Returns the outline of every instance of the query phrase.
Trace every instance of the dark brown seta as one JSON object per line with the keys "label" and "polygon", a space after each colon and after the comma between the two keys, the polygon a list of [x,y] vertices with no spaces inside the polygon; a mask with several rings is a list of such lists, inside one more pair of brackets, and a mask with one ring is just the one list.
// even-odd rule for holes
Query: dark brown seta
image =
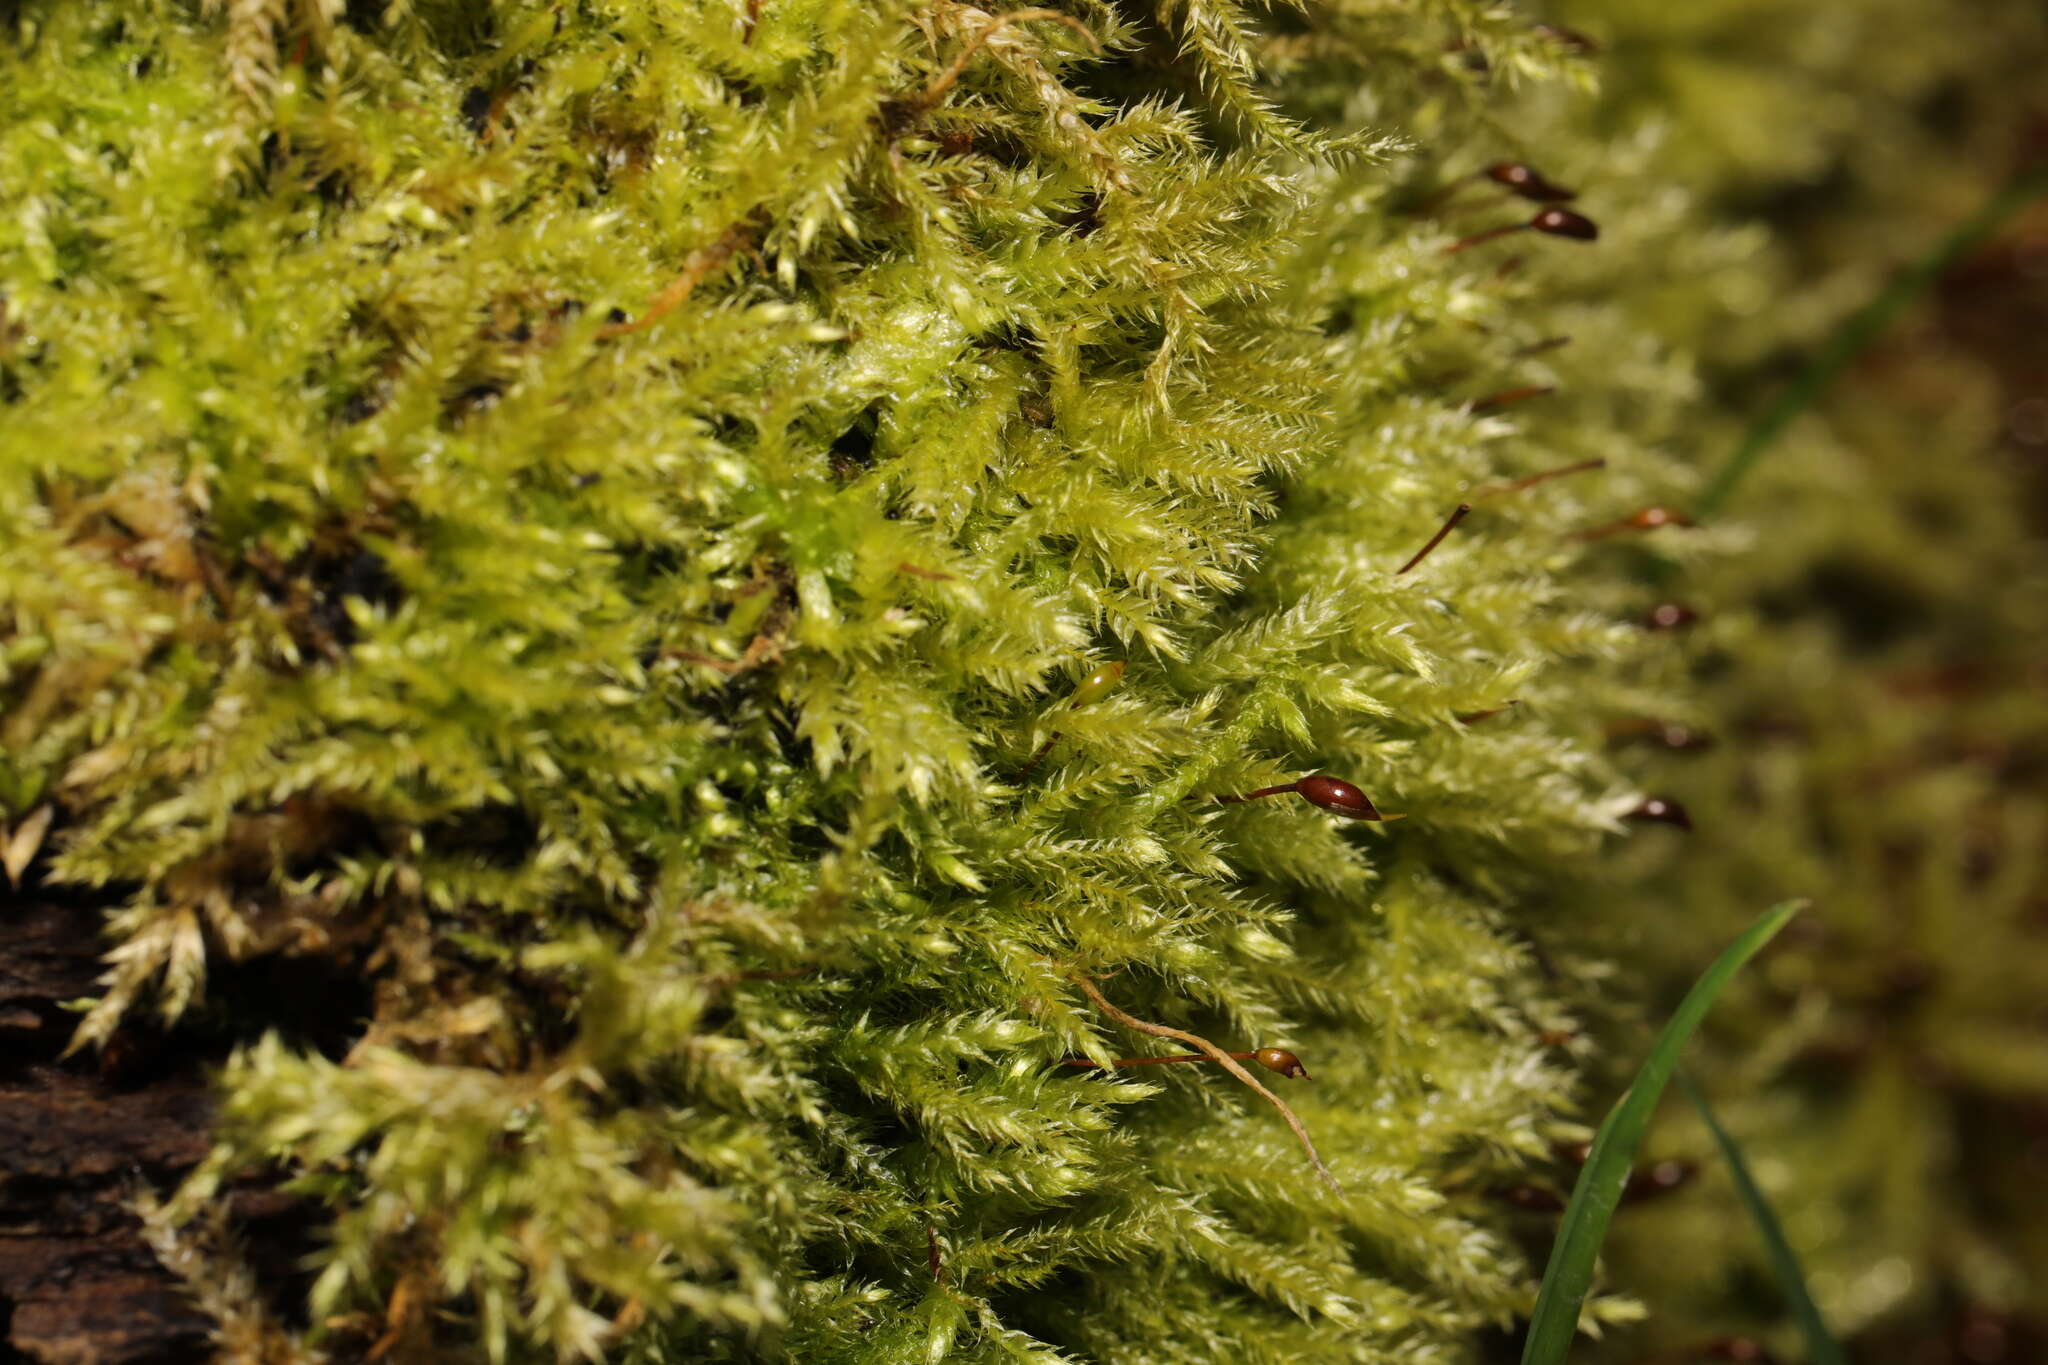
{"label": "dark brown seta", "polygon": [[1150,1023],[1127,1014],[1106,999],[1091,979],[1077,973],[1070,978],[1101,1011],[1120,1024],[1151,1036],[1169,1038],[1198,1049],[1207,1058],[1216,1062],[1272,1105],[1287,1124],[1303,1148],[1318,1176],[1333,1193],[1342,1195],[1342,1187],[1320,1156],[1306,1127],[1289,1106],[1240,1064],[1239,1060],[1199,1035],[1169,1026]]}
{"label": "dark brown seta", "polygon": [[1501,226],[1463,238],[1445,247],[1442,254],[1456,254],[1508,235],[1528,230],[1531,225],[1527,223],[1516,223]]}
{"label": "dark brown seta", "polygon": [[1510,481],[1480,486],[1466,496],[1472,501],[1519,492],[1553,480],[1604,468],[1606,464],[1605,458],[1595,458],[1539,472]]}
{"label": "dark brown seta", "polygon": [[1472,510],[1470,503],[1461,503],[1429,541],[1394,573],[1397,577],[1405,574],[1419,565],[1458,525]]}
{"label": "dark brown seta", "polygon": [[1054,730],[1018,772],[1014,780],[1020,783],[1028,779],[1049,755],[1062,737],[1062,733]]}
{"label": "dark brown seta", "polygon": [[1519,700],[1508,700],[1500,706],[1488,709],[1459,713],[1454,717],[1460,724],[1471,725],[1501,714],[1519,705]]}
{"label": "dark brown seta", "polygon": [[1233,795],[1223,795],[1213,798],[1220,803],[1243,803],[1276,795],[1298,793],[1300,783],[1290,783],[1258,789],[1248,793]]}
{"label": "dark brown seta", "polygon": [[[1249,1051],[1236,1051],[1222,1054],[1234,1059],[1254,1061],[1269,1070],[1292,1079],[1312,1079],[1298,1057],[1290,1050],[1272,1047]],[[1202,1053],[1187,1053],[1117,1059],[1106,1064],[1083,1058],[1063,1058],[1060,1064],[1071,1067],[1096,1069],[1191,1062],[1212,1062],[1216,1059]]]}
{"label": "dark brown seta", "polygon": [[1550,395],[1556,391],[1553,385],[1535,385],[1504,390],[1477,398],[1468,403],[1465,410],[1473,415],[1494,411],[1521,402]]}

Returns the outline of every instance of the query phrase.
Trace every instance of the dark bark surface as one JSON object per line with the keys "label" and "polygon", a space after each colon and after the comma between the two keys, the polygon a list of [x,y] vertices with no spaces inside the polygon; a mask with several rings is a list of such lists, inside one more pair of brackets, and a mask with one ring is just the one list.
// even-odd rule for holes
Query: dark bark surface
{"label": "dark bark surface", "polygon": [[144,1184],[164,1190],[204,1155],[212,1113],[202,1059],[120,1034],[104,1055],[59,1058],[78,1017],[60,1008],[60,1002],[95,993],[100,966],[99,912],[26,899],[9,902],[0,894],[0,1092],[0,1365],[170,1365],[209,1358],[208,1321],[151,1253],[126,1202]]}

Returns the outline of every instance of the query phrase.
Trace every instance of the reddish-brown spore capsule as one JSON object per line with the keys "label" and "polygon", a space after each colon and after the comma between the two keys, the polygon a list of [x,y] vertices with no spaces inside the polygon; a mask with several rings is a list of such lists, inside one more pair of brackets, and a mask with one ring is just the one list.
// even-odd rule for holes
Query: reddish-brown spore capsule
{"label": "reddish-brown spore capsule", "polygon": [[1577,533],[1575,538],[1586,541],[1596,541],[1632,532],[1647,532],[1668,527],[1692,527],[1696,523],[1682,512],[1663,506],[1651,506],[1642,509],[1620,520]]}
{"label": "reddish-brown spore capsule", "polygon": [[1774,1365],[1775,1359],[1767,1349],[1753,1339],[1745,1337],[1728,1337],[1709,1342],[1699,1348],[1694,1354],[1706,1359],[1736,1362],[1740,1365]]}
{"label": "reddish-brown spore capsule", "polygon": [[1518,162],[1498,162],[1487,167],[1483,173],[1490,179],[1526,199],[1541,203],[1558,203],[1576,198],[1575,192],[1550,182],[1532,167]]}
{"label": "reddish-brown spore capsule", "polygon": [[1662,724],[1652,734],[1653,741],[1665,748],[1676,751],[1692,751],[1711,748],[1715,742],[1712,737],[1682,725],[1672,724]]}
{"label": "reddish-brown spore capsule", "polygon": [[1657,604],[1644,616],[1642,624],[1645,629],[1655,631],[1668,631],[1686,628],[1699,621],[1699,612],[1684,604],[1675,602]]}
{"label": "reddish-brown spore capsule", "polygon": [[1598,239],[1599,231],[1597,225],[1586,217],[1568,209],[1552,207],[1543,210],[1533,217],[1528,226],[1534,230],[1550,235],[1583,241],[1592,241]]}
{"label": "reddish-brown spore capsule", "polygon": [[1499,1192],[1499,1197],[1508,1203],[1526,1210],[1538,1212],[1559,1212],[1565,1207],[1565,1201],[1557,1192],[1543,1187],[1525,1184],[1509,1187]]}
{"label": "reddish-brown spore capsule", "polygon": [[1607,727],[1607,737],[1616,742],[1639,742],[1655,744],[1674,751],[1700,750],[1712,747],[1715,741],[1712,736],[1684,725],[1647,717],[1635,717],[1612,722]]}
{"label": "reddish-brown spore capsule", "polygon": [[1684,1160],[1665,1160],[1631,1173],[1620,1196],[1623,1204],[1640,1203],[1666,1195],[1689,1182],[1697,1171],[1696,1163]]}
{"label": "reddish-brown spore capsule", "polygon": [[1532,31],[1576,53],[1585,54],[1597,53],[1601,49],[1597,42],[1581,32],[1558,25],[1540,23],[1533,26]]}
{"label": "reddish-brown spore capsule", "polygon": [[1257,1050],[1253,1055],[1254,1060],[1268,1069],[1291,1079],[1311,1079],[1305,1067],[1294,1053],[1288,1050],[1274,1047],[1265,1047]]}
{"label": "reddish-brown spore capsule", "polygon": [[1694,828],[1688,813],[1678,802],[1659,797],[1650,797],[1626,814],[1627,819],[1667,823],[1689,832]]}
{"label": "reddish-brown spore capsule", "polygon": [[1497,162],[1486,167],[1483,173],[1495,182],[1511,189],[1520,189],[1528,185],[1544,183],[1541,174],[1525,164],[1513,162]]}
{"label": "reddish-brown spore capsule", "polygon": [[1382,821],[1403,818],[1380,813],[1362,791],[1348,782],[1330,776],[1318,775],[1302,779],[1296,786],[1298,793],[1318,807],[1347,818],[1371,821]]}
{"label": "reddish-brown spore capsule", "polygon": [[[2015,1365],[2027,1354],[2016,1341],[2015,1323],[2012,1318],[1982,1307],[1972,1307],[1953,1328],[1952,1338],[1959,1354],[1973,1365],[2002,1365],[2010,1361]],[[2044,126],[2043,134],[2048,137],[2048,126]]]}

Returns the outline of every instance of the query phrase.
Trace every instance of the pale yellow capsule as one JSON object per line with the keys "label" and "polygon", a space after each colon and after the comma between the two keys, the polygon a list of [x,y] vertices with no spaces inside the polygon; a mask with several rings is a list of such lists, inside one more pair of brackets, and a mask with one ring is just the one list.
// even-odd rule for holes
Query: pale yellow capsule
{"label": "pale yellow capsule", "polygon": [[1118,686],[1127,666],[1123,660],[1101,666],[1092,672],[1077,685],[1073,693],[1072,708],[1078,709],[1098,701]]}

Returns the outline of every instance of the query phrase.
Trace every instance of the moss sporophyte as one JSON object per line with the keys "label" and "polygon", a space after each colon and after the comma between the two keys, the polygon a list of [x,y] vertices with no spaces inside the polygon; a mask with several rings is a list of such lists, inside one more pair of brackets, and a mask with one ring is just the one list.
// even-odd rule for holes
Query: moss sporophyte
{"label": "moss sporophyte", "polygon": [[[1806,865],[1792,839],[1881,822],[1886,857],[1941,822],[1922,876],[1857,879],[1817,992],[1923,925],[1929,956],[1988,940],[1993,974],[1942,959],[1955,1028],[2023,1023],[2041,992],[2016,945],[2039,883],[1979,869],[2039,840],[1983,751],[2026,752],[2009,696],[1980,738],[1929,727],[1881,679],[1930,659],[1854,656],[1752,609],[1831,584],[1891,581],[2000,676],[2032,677],[2017,514],[1965,437],[1999,420],[1869,422],[1853,451],[1820,418],[1776,423],[1715,486],[1768,473],[1781,532],[1687,536],[1630,509],[1682,507],[1735,430],[1715,385],[1777,360],[1865,283],[1826,251],[1773,241],[1745,216],[1789,185],[1853,183],[1854,240],[1883,243],[1934,143],[1850,156],[1853,119],[1804,120],[1813,74],[1851,111],[1978,103],[2038,6],[1994,6],[1945,29],[1937,0],[1803,8],[1789,0],[1696,0],[1678,34],[1635,0],[1572,0],[1616,56],[1585,91],[1591,41],[1493,4],[1051,0],[244,1],[122,6],[0,1],[0,867],[83,944],[84,1047],[149,1037],[216,1077],[181,1218],[152,1222],[165,1302],[202,1304],[218,1337],[357,1360],[1029,1361],[1455,1359],[1531,1303],[1527,1254],[1481,1191],[1525,1179],[1532,1135],[1583,1115],[1615,997],[1644,998],[1748,887]],[[1803,1098],[1794,1066],[1730,1119],[1780,1137],[1827,1218],[1881,1189],[1901,1229],[1945,1226]],[[312,1287],[237,1250],[238,1189],[282,1178],[304,1193],[302,1231],[328,1248]],[[1926,1153],[1969,1151],[1939,1095],[1909,1112],[1873,1067],[1865,1099]],[[1865,775],[1967,748],[1947,802],[1871,799]],[[1886,765],[1799,763],[1803,739],[1752,745],[1752,723],[1904,745]],[[1335,1201],[1301,1164],[1310,1129],[1370,1189]],[[1935,178],[1960,193],[1997,120],[1969,117]],[[1817,1282],[1869,1286],[1874,1253],[1844,1232]],[[1681,765],[1706,840],[1643,828],[1681,819],[1663,773]],[[1973,402],[1960,339],[1928,391]],[[1587,1327],[1631,1322],[1628,1299],[1595,1294]],[[1706,1240],[1718,1283],[1741,1282],[1742,1254]],[[21,1346],[42,1307],[0,1325],[0,1357]],[[1980,1092],[2014,1084],[1987,1043]],[[1969,528],[1934,556],[1918,532]],[[1907,21],[1954,41],[1898,42]]]}
{"label": "moss sporophyte", "polygon": [[1486,167],[1483,173],[1488,179],[1509,189],[1520,197],[1536,202],[1549,204],[1571,201],[1577,197],[1576,192],[1554,184],[1532,167],[1519,162],[1498,162]]}
{"label": "moss sporophyte", "polygon": [[1220,803],[1242,803],[1278,795],[1297,794],[1322,809],[1349,819],[1382,822],[1404,819],[1404,814],[1382,814],[1361,790],[1351,783],[1326,775],[1314,775],[1290,783],[1266,787],[1243,794],[1217,796],[1210,798]]}
{"label": "moss sporophyte", "polygon": [[1430,539],[1394,572],[1396,577],[1404,575],[1418,566],[1431,554],[1472,511],[1470,503],[1460,503]]}
{"label": "moss sporophyte", "polygon": [[[1099,666],[1083,678],[1076,686],[1066,710],[1077,710],[1101,700],[1120,684],[1127,666],[1125,661],[1119,660]],[[1016,780],[1020,782],[1029,777],[1050,753],[1062,736],[1062,732],[1054,730],[1047,738],[1017,775]]]}
{"label": "moss sporophyte", "polygon": [[1529,231],[1584,242],[1595,241],[1599,235],[1598,227],[1592,220],[1574,211],[1556,207],[1547,207],[1525,222],[1505,225],[1463,238],[1443,248],[1444,254],[1455,254],[1514,233]]}
{"label": "moss sporophyte", "polygon": [[[1291,1078],[1312,1079],[1304,1065],[1292,1051],[1272,1046],[1251,1051],[1234,1051],[1223,1054],[1236,1060],[1252,1060],[1269,1070]],[[1213,1062],[1218,1060],[1206,1053],[1191,1053],[1116,1059],[1107,1063],[1084,1058],[1062,1058],[1062,1065],[1084,1068],[1111,1068],[1191,1062]]]}

